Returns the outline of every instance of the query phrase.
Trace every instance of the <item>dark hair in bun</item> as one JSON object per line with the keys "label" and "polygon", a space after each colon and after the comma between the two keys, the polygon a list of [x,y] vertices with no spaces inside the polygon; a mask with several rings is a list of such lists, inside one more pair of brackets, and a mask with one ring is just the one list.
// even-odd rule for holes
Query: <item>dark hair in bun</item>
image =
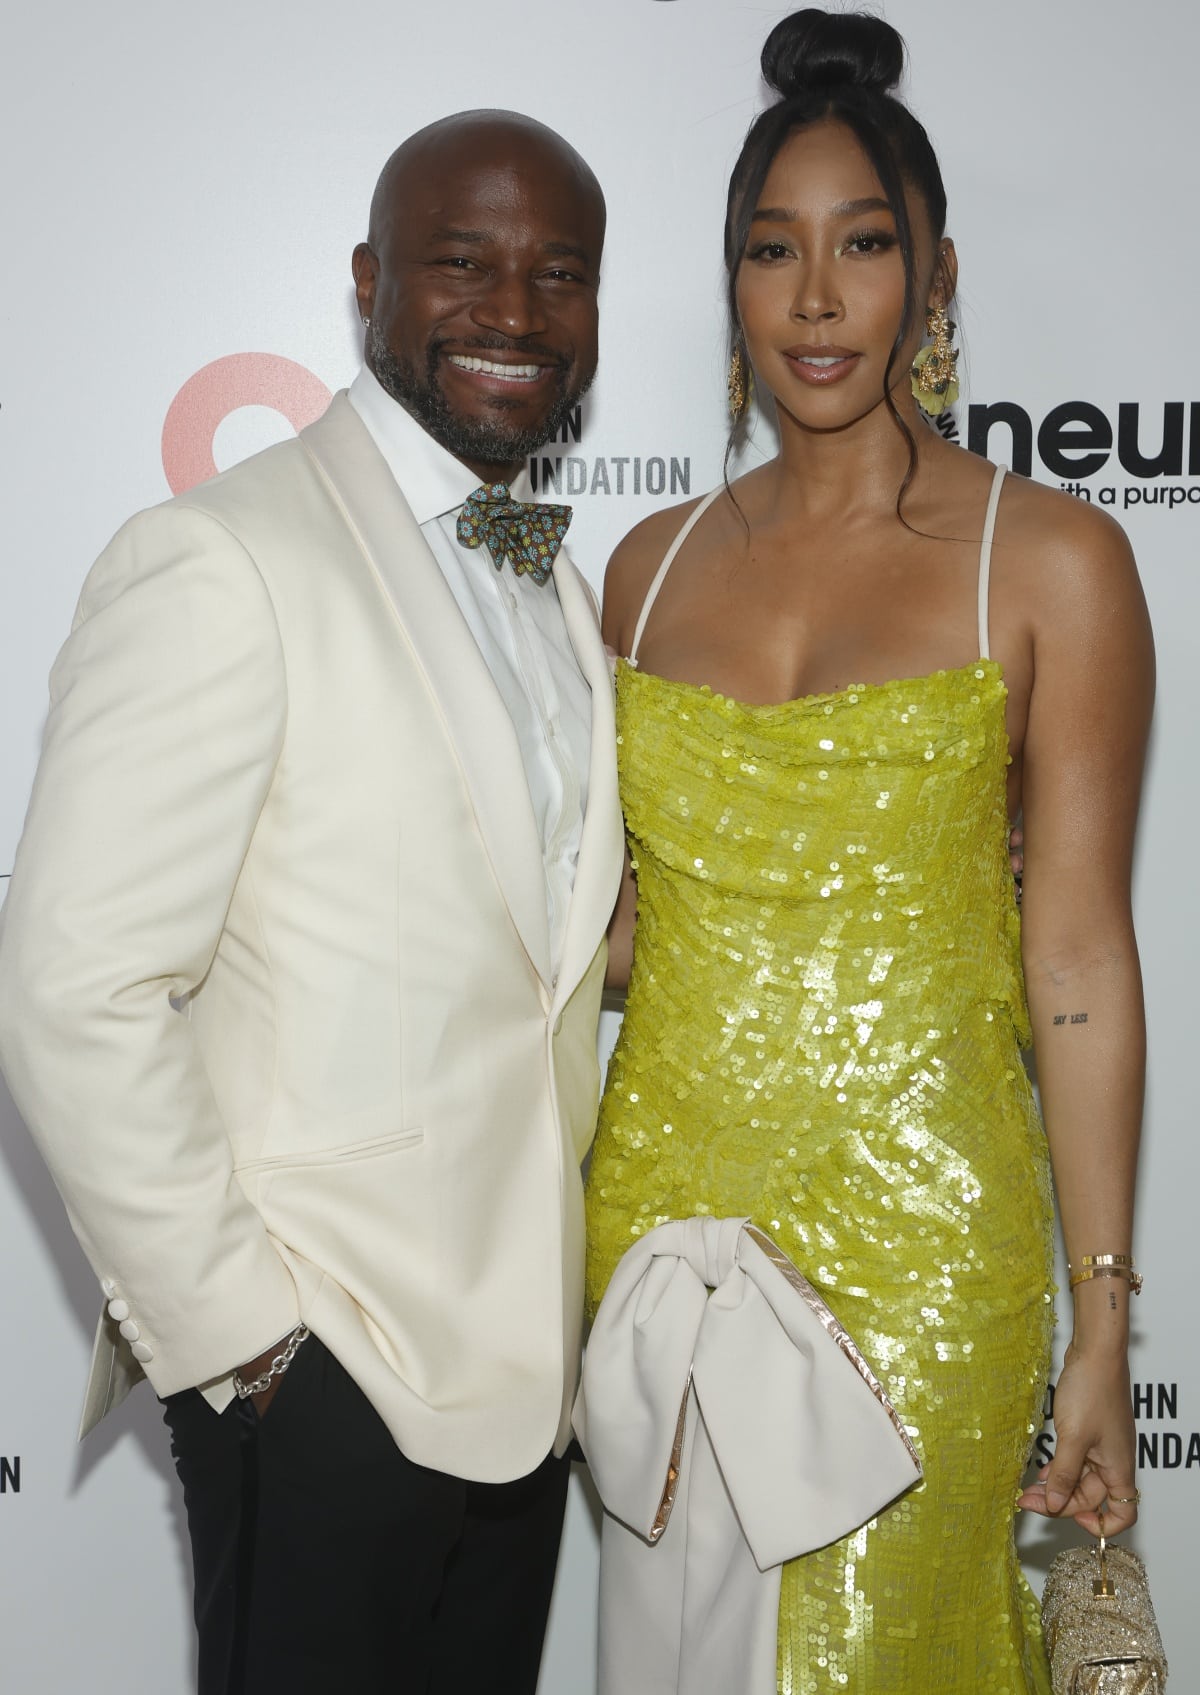
{"label": "dark hair in bun", "polygon": [[760,58],[764,80],[780,97],[751,124],[730,180],[725,231],[725,257],[732,331],[732,352],[745,351],[737,315],[736,284],[756,205],[774,159],[793,132],[823,120],[839,121],[853,133],[874,169],[894,217],[905,269],[905,304],[886,374],[885,403],[909,444],[910,466],[901,497],[916,466],[916,443],[890,395],[895,362],[918,317],[915,245],[905,195],[906,186],[920,197],[927,210],[935,245],[945,233],[946,196],[940,168],[924,127],[892,92],[902,79],[905,57],[904,40],[886,21],[864,13],[832,13],[808,7],[783,19],[769,34]]}
{"label": "dark hair in bun", "polygon": [[859,13],[832,15],[811,7],[782,20],[770,33],[760,55],[763,79],[783,100],[816,88],[855,87],[886,95],[899,85],[904,69],[904,43],[895,30],[878,18]]}

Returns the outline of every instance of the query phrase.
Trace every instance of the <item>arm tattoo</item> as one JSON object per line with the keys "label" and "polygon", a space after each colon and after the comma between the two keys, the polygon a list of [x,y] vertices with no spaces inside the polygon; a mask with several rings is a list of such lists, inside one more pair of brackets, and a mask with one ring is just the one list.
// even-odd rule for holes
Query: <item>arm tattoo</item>
{"label": "arm tattoo", "polygon": [[1065,1025],[1069,1022],[1073,1025],[1088,1023],[1088,1012],[1077,1012],[1069,1015],[1069,1021],[1067,1014],[1059,1014],[1053,1015],[1053,1022],[1055,1026]]}

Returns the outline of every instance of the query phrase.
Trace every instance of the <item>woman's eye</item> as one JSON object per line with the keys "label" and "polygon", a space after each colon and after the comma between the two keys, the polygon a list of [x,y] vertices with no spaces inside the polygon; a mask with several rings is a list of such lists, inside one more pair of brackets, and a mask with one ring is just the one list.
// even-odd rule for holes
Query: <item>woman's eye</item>
{"label": "woman's eye", "polygon": [[772,262],[777,262],[791,257],[790,249],[781,241],[769,241],[758,244],[750,250],[748,257],[755,261]]}
{"label": "woman's eye", "polygon": [[890,232],[880,231],[861,231],[852,236],[842,245],[841,252],[869,255],[886,251],[896,246],[896,238]]}

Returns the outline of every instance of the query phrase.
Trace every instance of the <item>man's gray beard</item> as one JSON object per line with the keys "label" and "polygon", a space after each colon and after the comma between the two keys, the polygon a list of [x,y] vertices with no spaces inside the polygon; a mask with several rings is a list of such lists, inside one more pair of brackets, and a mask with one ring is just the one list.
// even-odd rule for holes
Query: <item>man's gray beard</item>
{"label": "man's gray beard", "polygon": [[[452,412],[436,379],[441,356],[437,345],[430,346],[426,371],[422,379],[411,361],[399,358],[387,345],[380,327],[373,324],[370,331],[371,369],[383,388],[443,447],[464,462],[508,468],[529,457],[545,443],[558,436],[591,382],[591,378],[572,393],[567,389],[564,370],[557,371],[558,391],[548,412],[536,426],[521,428],[504,422],[502,416],[487,419],[461,418]],[[498,415],[508,406],[518,404],[498,396],[493,403]],[[511,351],[509,343],[490,348],[480,343],[479,354],[500,350]]]}

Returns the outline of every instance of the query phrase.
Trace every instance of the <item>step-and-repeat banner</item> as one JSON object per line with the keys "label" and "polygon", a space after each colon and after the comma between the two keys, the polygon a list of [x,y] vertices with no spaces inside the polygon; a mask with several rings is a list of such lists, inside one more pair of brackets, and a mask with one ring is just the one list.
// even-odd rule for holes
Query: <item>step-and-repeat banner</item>
{"label": "step-and-repeat banner", "polygon": [[[349,14],[311,0],[211,0],[197,7],[68,0],[68,6],[11,8],[4,30],[0,91],[3,359],[0,363],[0,874],[10,871],[44,721],[47,675],[88,565],[123,518],[306,423],[356,371],[360,335],[348,270],[380,164],[401,137],[447,111],[495,104],[526,110],[562,131],[594,165],[610,199],[600,375],[579,413],[537,459],[538,480],[575,504],[572,551],[598,586],[610,548],[637,519],[718,479],[724,446],[721,226],[727,172],[759,100],[758,48],[785,6],[736,0],[530,0],[504,11],[482,0],[362,0]],[[1200,1500],[1200,1373],[1194,1340],[1196,957],[1197,718],[1200,713],[1200,340],[1194,322],[1200,255],[1192,185],[1200,15],[1188,0],[885,1],[912,49],[911,100],[941,152],[961,264],[967,383],[954,422],[969,446],[1110,511],[1127,526],[1141,563],[1158,638],[1160,699],[1137,871],[1137,907],[1147,981],[1151,1068],[1137,1246],[1147,1274],[1133,1352],[1144,1505],[1136,1541],[1149,1563],[1178,1690],[1198,1687],[1192,1533]],[[0,1686],[16,1695],[136,1690],[185,1695],[192,1677],[186,1536],[155,1400],[143,1389],[79,1449],[73,1435],[99,1294],[9,1101],[0,1093],[0,1281],[6,1293],[0,1400]],[[542,1682],[543,1695],[592,1695],[596,1550],[593,1502],[577,1476]],[[1068,1532],[1027,1519],[1018,1535],[1035,1584]]]}

